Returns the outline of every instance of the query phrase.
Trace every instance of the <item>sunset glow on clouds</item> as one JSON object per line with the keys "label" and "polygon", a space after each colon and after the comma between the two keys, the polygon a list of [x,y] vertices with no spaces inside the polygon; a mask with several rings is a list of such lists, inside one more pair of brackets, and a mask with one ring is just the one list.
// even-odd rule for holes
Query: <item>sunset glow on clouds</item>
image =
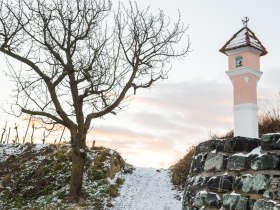
{"label": "sunset glow on clouds", "polygon": [[[249,26],[267,49],[269,53],[261,59],[261,69],[264,73],[258,85],[259,102],[264,99],[272,97],[280,91],[280,63],[279,59],[280,53],[280,30],[275,25],[280,21],[280,14],[278,10],[280,6],[279,2],[270,0],[263,2],[236,0],[229,11],[229,3],[221,0],[214,0],[210,2],[192,1],[188,0],[184,1],[179,0],[169,1],[158,1],[138,0],[139,6],[144,7],[151,6],[155,11],[159,6],[163,9],[167,16],[171,16],[171,19],[176,20],[177,16],[177,9],[180,8],[182,19],[185,24],[190,26],[187,32],[190,36],[191,44],[191,51],[184,60],[179,60],[172,63],[172,68],[169,75],[169,79],[155,84],[151,89],[138,91],[122,112],[93,121],[93,127],[88,135],[88,144],[95,140],[96,144],[115,149],[130,163],[139,166],[168,167],[183,156],[189,147],[209,138],[209,134],[222,134],[233,128],[233,118],[232,107],[233,103],[231,82],[225,73],[227,69],[227,57],[218,51],[221,46],[236,32],[242,27],[241,18],[246,15],[250,18]],[[10,90],[9,84],[2,71],[0,71],[0,95],[4,104]],[[0,113],[0,126],[4,125],[6,114]],[[5,69],[5,62],[2,55],[0,55],[1,66]]]}

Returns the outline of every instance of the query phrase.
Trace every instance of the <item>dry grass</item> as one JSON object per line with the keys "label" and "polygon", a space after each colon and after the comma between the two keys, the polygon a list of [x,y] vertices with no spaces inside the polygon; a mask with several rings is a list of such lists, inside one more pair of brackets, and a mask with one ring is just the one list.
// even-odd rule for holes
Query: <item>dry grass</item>
{"label": "dry grass", "polygon": [[171,165],[172,181],[174,185],[177,185],[184,186],[186,180],[190,170],[192,161],[192,158],[195,152],[195,147],[191,147],[187,152],[187,153],[185,156],[172,166]]}
{"label": "dry grass", "polygon": [[265,114],[267,115],[260,115],[259,120],[259,132],[260,138],[263,134],[272,133],[280,132],[280,117],[275,115],[271,115]]}
{"label": "dry grass", "polygon": [[[264,134],[271,133],[275,133],[280,132],[280,116],[273,114],[273,112],[269,113],[261,114],[259,117],[259,135],[261,138]],[[218,136],[219,135],[213,135],[209,137],[212,139],[225,139],[232,138],[234,135],[233,130],[230,130],[230,131],[222,135]]]}
{"label": "dry grass", "polygon": [[232,130],[229,131],[224,134],[220,135],[213,134],[215,135],[209,135],[209,136],[211,140],[214,139],[225,139],[232,138],[234,135],[234,131]]}
{"label": "dry grass", "polygon": [[7,187],[9,182],[10,182],[11,176],[12,175],[8,174],[4,176],[1,178],[1,183],[2,187],[6,188]]}

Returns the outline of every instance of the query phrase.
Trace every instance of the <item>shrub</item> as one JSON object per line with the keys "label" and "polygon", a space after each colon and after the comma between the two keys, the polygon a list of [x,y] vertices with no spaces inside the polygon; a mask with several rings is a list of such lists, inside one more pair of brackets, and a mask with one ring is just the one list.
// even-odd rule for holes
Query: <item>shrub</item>
{"label": "shrub", "polygon": [[107,190],[108,195],[112,197],[117,197],[119,192],[119,186],[117,185],[110,185]]}
{"label": "shrub", "polygon": [[121,178],[118,177],[116,181],[117,186],[118,185],[122,185],[123,184],[125,180]]}
{"label": "shrub", "polygon": [[192,158],[195,152],[195,147],[191,147],[187,152],[187,154],[181,159],[178,162],[171,166],[171,175],[172,181],[174,185],[184,186],[186,180],[190,170],[192,161]]}
{"label": "shrub", "polygon": [[8,174],[4,176],[1,178],[1,183],[2,187],[7,187],[9,182],[10,182],[11,176],[12,175]]}

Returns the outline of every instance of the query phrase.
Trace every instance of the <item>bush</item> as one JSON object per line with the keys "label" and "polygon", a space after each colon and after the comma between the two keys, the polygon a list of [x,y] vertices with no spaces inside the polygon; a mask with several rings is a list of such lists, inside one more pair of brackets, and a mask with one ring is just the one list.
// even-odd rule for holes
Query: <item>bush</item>
{"label": "bush", "polygon": [[7,187],[9,182],[10,182],[11,176],[12,175],[8,174],[4,176],[1,178],[1,183],[2,187],[5,187],[3,188]]}
{"label": "bush", "polygon": [[120,186],[121,185],[124,183],[125,179],[120,178],[118,177],[116,181],[116,184]]}
{"label": "bush", "polygon": [[119,185],[110,185],[107,190],[108,195],[110,195],[112,197],[117,197],[119,193]]}
{"label": "bush", "polygon": [[171,167],[171,175],[172,181],[174,185],[184,186],[191,167],[192,159],[193,156],[195,152],[195,147],[191,147],[187,152],[187,153],[185,156],[172,166]]}

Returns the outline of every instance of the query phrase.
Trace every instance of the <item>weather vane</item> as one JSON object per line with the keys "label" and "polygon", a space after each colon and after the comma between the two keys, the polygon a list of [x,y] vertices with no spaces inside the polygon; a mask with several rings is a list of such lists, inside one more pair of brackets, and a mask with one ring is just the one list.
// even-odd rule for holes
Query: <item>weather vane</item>
{"label": "weather vane", "polygon": [[244,27],[247,27],[249,20],[249,18],[247,16],[242,19],[242,20]]}

